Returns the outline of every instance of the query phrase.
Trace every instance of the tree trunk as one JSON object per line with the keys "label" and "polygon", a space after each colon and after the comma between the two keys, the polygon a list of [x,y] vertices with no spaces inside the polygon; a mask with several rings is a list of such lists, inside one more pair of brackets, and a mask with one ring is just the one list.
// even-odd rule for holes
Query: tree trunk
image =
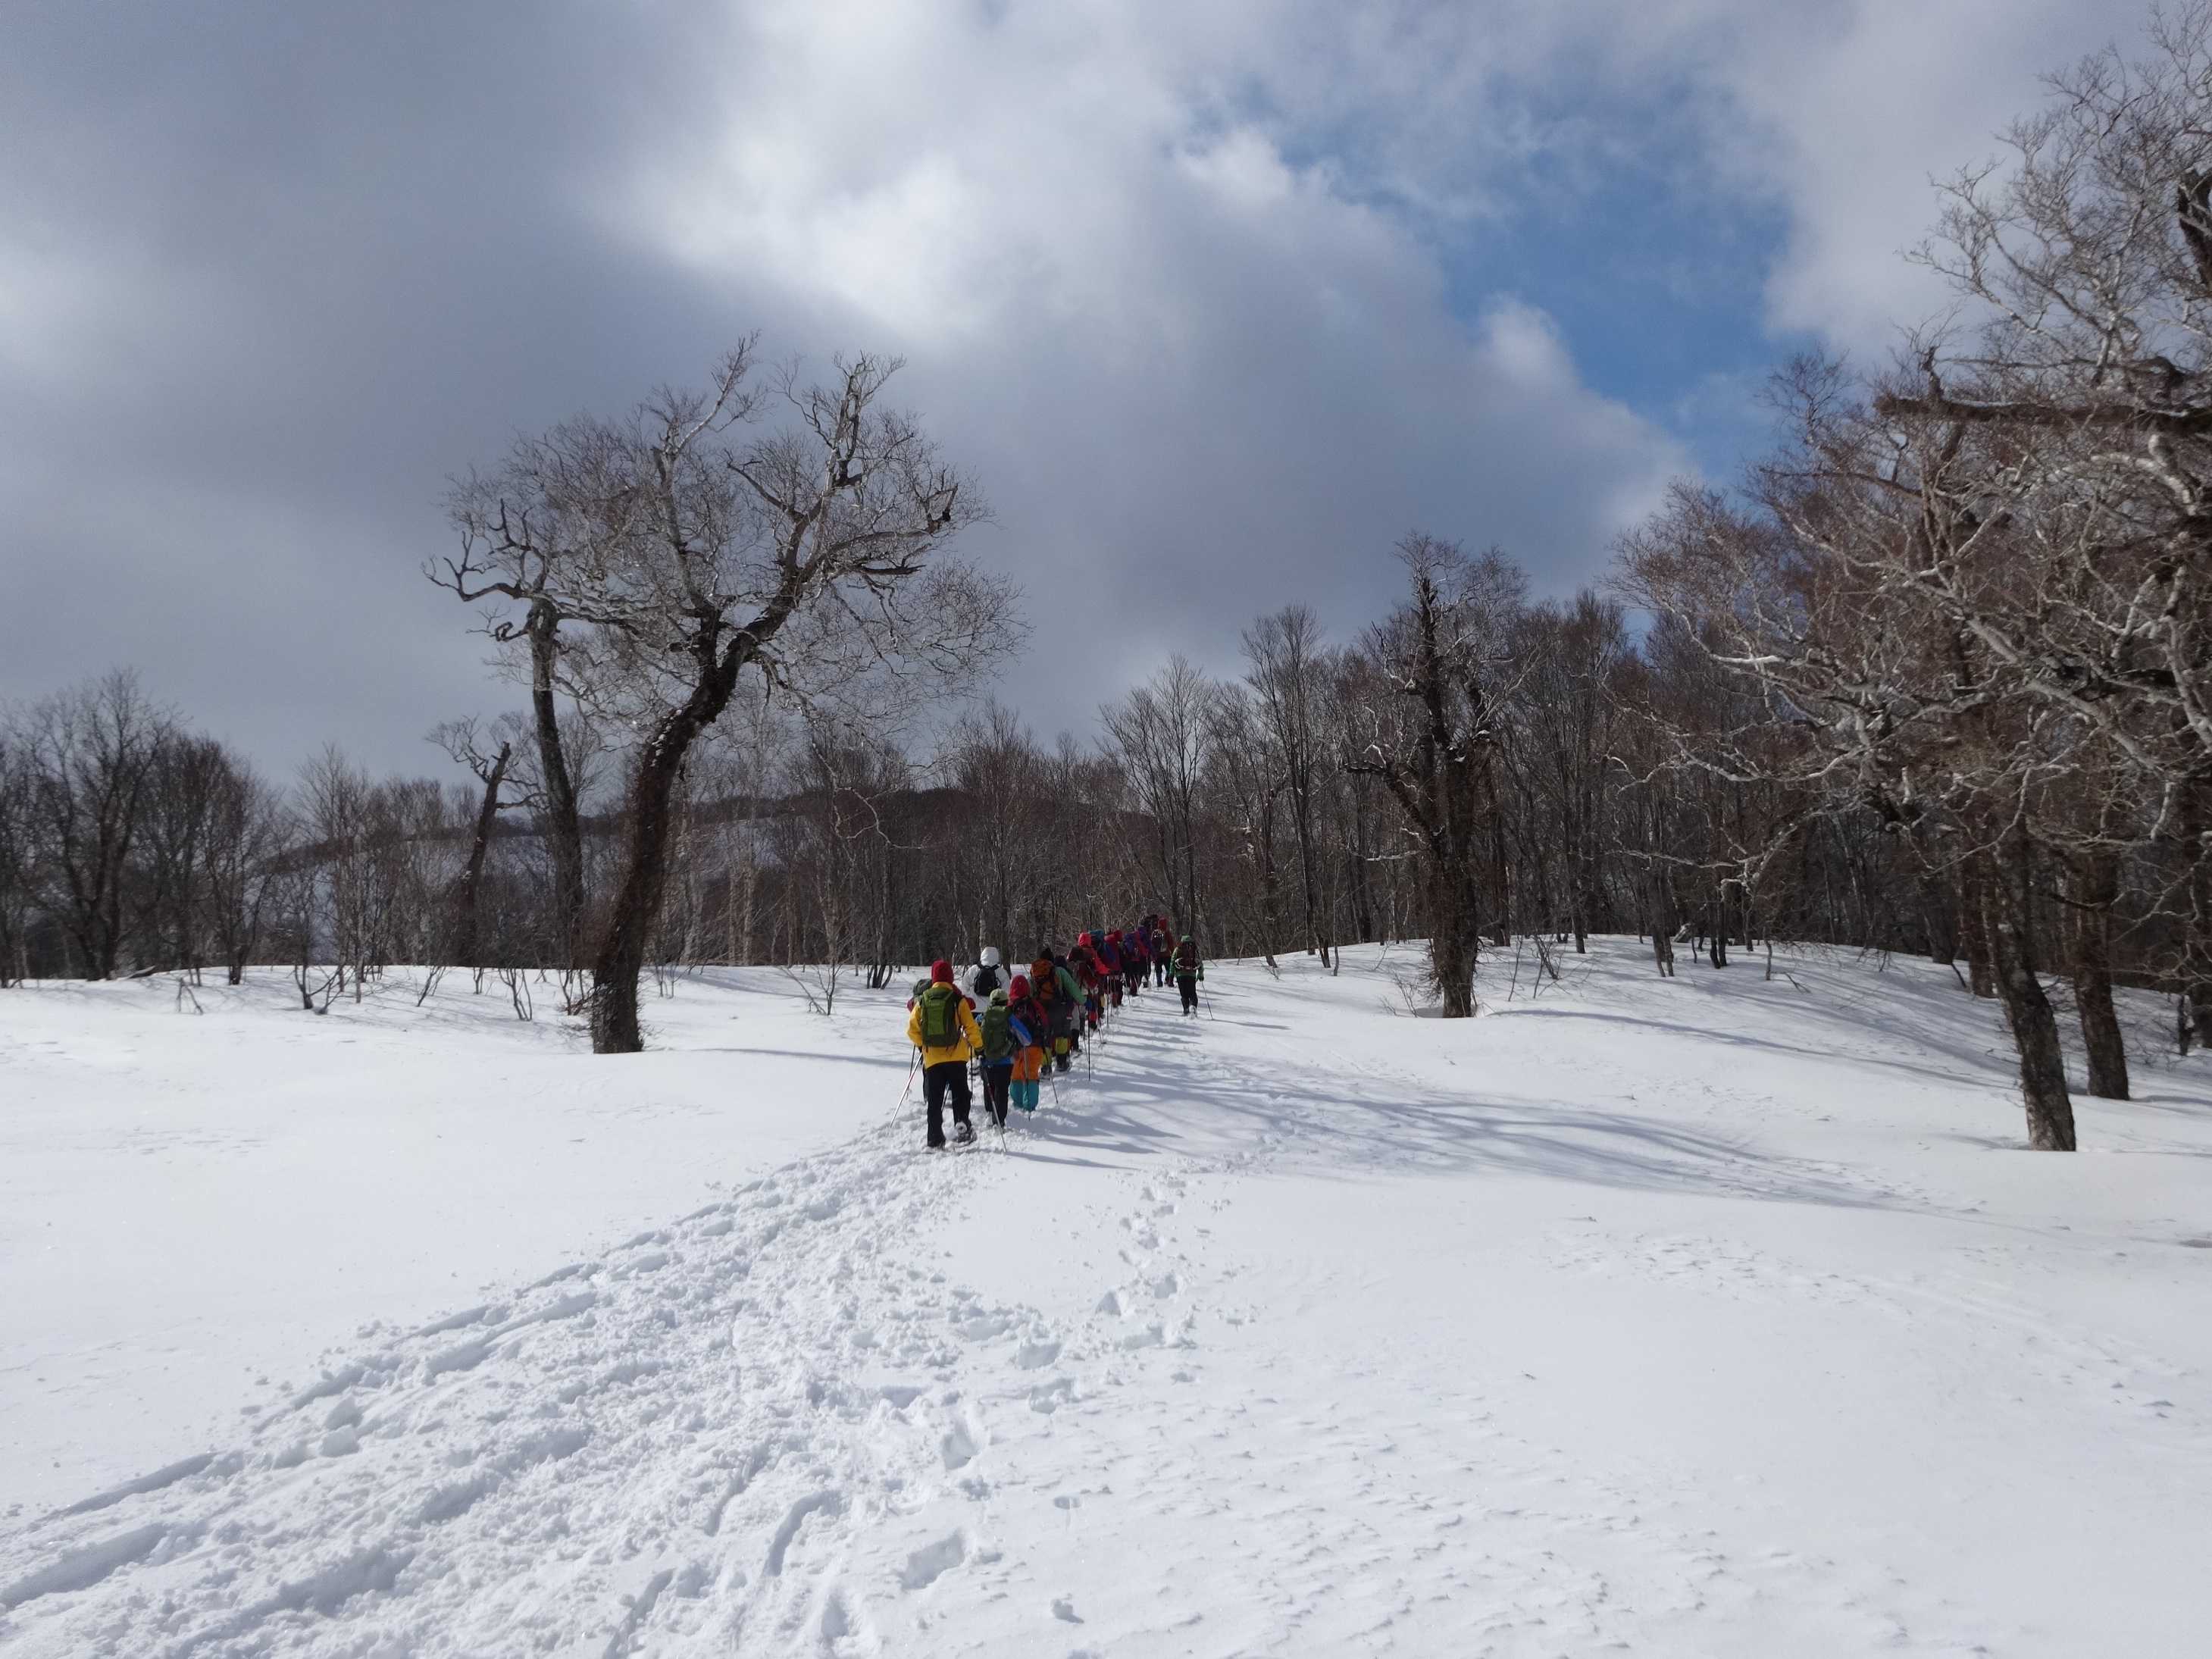
{"label": "tree trunk", "polygon": [[526,626],[532,657],[532,705],[544,804],[544,829],[552,873],[550,914],[553,957],[563,969],[580,965],[586,896],[582,842],[578,802],[560,734],[554,672],[558,653],[558,611],[542,598],[532,605]]}
{"label": "tree trunk", "polygon": [[1261,879],[1261,952],[1267,966],[1272,970],[1276,969],[1275,948],[1276,937],[1279,929],[1280,881],[1275,860],[1272,803],[1262,809],[1256,836],[1257,855]]}
{"label": "tree trunk", "polygon": [[1923,874],[1918,883],[1921,913],[1927,951],[1932,963],[1951,967],[1955,962],[1958,951],[1958,931],[1946,886],[1934,876]]}
{"label": "tree trunk", "polygon": [[450,954],[453,965],[475,968],[484,965],[479,961],[479,910],[482,873],[500,804],[500,791],[512,757],[512,746],[502,742],[495,762],[484,779],[484,790],[464,872],[456,885],[453,898],[453,936]]}
{"label": "tree trunk", "polygon": [[672,759],[671,745],[652,743],[640,760],[625,814],[623,876],[611,900],[592,963],[591,1027],[594,1054],[640,1053],[643,1045],[639,1014],[639,981],[665,883],[672,796],[681,758]]}
{"label": "tree trunk", "polygon": [[2191,780],[2182,787],[2184,855],[2188,861],[2190,907],[2185,945],[2182,978],[2199,1047],[2212,1046],[2212,825],[2208,825],[2203,783]]}
{"label": "tree trunk", "polygon": [[1992,971],[1988,916],[1989,902],[1986,857],[1979,854],[1969,855],[1960,868],[1960,897],[1958,911],[1959,950],[1967,958],[1970,994],[1978,998],[1991,998],[1998,994]]}
{"label": "tree trunk", "polygon": [[665,718],[643,748],[633,775],[624,819],[623,869],[592,957],[592,1030],[594,1053],[635,1053],[643,1049],[637,988],[665,888],[676,788],[690,744],[714,716],[702,711],[707,687],[702,685],[681,709]]}
{"label": "tree trunk", "polygon": [[1300,866],[1305,943],[1309,953],[1318,951],[1324,966],[1330,962],[1330,945],[1322,937],[1317,915],[1310,802],[1307,792],[1302,788],[1293,797],[1296,837]]}
{"label": "tree trunk", "polygon": [[2020,1053],[2022,1093],[2031,1146],[2039,1150],[2075,1151],[2075,1129],[2055,1013],[2038,977],[2033,924],[2032,848],[2025,835],[2016,830],[2008,832],[1995,852],[1977,852],[1972,859],[1986,866],[1980,885],[1986,896],[1984,931],[1990,945],[1994,980]]}
{"label": "tree trunk", "polygon": [[678,784],[693,744],[727,707],[744,667],[780,629],[804,594],[795,584],[790,584],[725,647],[719,624],[703,628],[690,643],[696,678],[684,702],[660,720],[641,745],[630,779],[625,810],[622,871],[592,956],[591,1017],[594,1054],[641,1052],[638,984],[665,890]]}
{"label": "tree trunk", "polygon": [[2094,1097],[2123,1100],[2130,1098],[2128,1068],[2123,1035],[2115,1010],[2111,967],[2111,917],[2118,894],[2118,859],[2114,854],[2101,850],[2083,855],[2074,866],[2071,918],[2073,980],[2087,1061],[2087,1092]]}
{"label": "tree trunk", "polygon": [[1492,921],[1492,941],[1500,950],[1510,948],[1512,943],[1511,899],[1504,829],[1504,816],[1498,800],[1495,782],[1486,767],[1485,782],[1488,823],[1490,834]]}
{"label": "tree trunk", "polygon": [[1480,924],[1473,872],[1454,869],[1439,861],[1434,872],[1431,947],[1431,969],[1442,1005],[1441,1012],[1445,1018],[1472,1018],[1475,1012],[1474,981],[1478,964]]}

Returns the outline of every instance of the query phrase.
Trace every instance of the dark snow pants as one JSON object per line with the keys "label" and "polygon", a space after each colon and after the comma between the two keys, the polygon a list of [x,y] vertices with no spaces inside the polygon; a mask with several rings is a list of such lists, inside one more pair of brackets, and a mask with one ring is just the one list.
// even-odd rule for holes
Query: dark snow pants
{"label": "dark snow pants", "polygon": [[946,1145],[942,1119],[943,1104],[947,1090],[951,1091],[953,1120],[957,1126],[969,1124],[971,1099],[966,1060],[942,1062],[927,1066],[922,1073],[927,1122],[927,1145],[939,1147]]}
{"label": "dark snow pants", "polygon": [[982,1078],[987,1113],[999,1127],[1003,1129],[1006,1124],[1010,1098],[1010,1087],[1014,1069],[1012,1060],[995,1064],[987,1063],[983,1068]]}
{"label": "dark snow pants", "polygon": [[1177,974],[1176,983],[1180,994],[1182,1012],[1195,1013],[1199,1006],[1198,981],[1195,975]]}

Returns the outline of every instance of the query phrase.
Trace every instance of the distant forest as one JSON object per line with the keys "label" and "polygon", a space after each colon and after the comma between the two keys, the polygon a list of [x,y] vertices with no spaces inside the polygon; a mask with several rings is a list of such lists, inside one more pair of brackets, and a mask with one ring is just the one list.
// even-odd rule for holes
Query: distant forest
{"label": "distant forest", "polygon": [[1923,258],[1954,286],[1956,311],[1879,370],[1808,360],[1778,379],[1778,445],[1725,490],[1687,484],[1619,544],[1607,582],[1565,601],[1535,600],[1507,557],[1416,533],[1399,544],[1403,599],[1382,622],[1344,637],[1297,605],[1251,623],[1241,674],[1218,679],[1179,659],[1103,708],[1097,740],[1045,742],[977,690],[1020,647],[1019,597],[951,556],[981,494],[883,394],[897,363],[860,357],[817,386],[734,351],[697,391],[659,392],[626,417],[556,427],[454,488],[455,553],[426,570],[477,615],[525,702],[495,726],[444,728],[445,780],[370,779],[332,750],[279,787],[118,674],[9,714],[0,730],[0,979],[292,968],[303,1007],[358,992],[394,963],[556,984],[605,1052],[641,1047],[640,975],[699,963],[812,964],[823,998],[847,972],[881,986],[932,957],[1066,945],[1076,930],[1164,911],[1209,953],[1266,959],[1377,940],[1426,940],[1429,999],[1447,1017],[1474,1014],[1500,952],[1542,974],[1595,933],[1640,933],[1661,975],[1792,940],[1927,955],[2002,1007],[2018,1044],[2031,1142],[2070,1150],[2074,1121],[2049,978],[2069,981],[2094,1095],[2126,1095],[2116,983],[2175,995],[2177,1043],[2212,1042],[2212,60],[2203,10],[2156,33],[2145,64],[2108,54],[2056,81],[2052,103],[2014,129],[2012,166],[1957,177]]}

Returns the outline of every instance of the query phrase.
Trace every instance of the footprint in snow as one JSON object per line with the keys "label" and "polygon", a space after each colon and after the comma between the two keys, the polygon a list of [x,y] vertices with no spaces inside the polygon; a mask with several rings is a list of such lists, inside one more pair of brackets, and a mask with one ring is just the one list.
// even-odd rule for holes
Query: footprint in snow
{"label": "footprint in snow", "polygon": [[948,1471],[956,1471],[965,1467],[977,1454],[977,1448],[963,1426],[957,1425],[942,1438],[941,1449],[945,1466]]}
{"label": "footprint in snow", "polygon": [[842,1493],[833,1490],[825,1490],[798,1500],[792,1506],[772,1537],[764,1565],[764,1576],[774,1577],[781,1574],[789,1548],[808,1517],[818,1512],[833,1516],[842,1513],[845,1505]]}
{"label": "footprint in snow", "polygon": [[847,1607],[841,1593],[833,1590],[825,1600],[819,1623],[820,1633],[824,1644],[835,1644],[858,1633],[852,1614]]}
{"label": "footprint in snow", "polygon": [[926,1589],[949,1571],[959,1565],[965,1558],[964,1541],[957,1532],[910,1553],[900,1579],[903,1588],[911,1592]]}

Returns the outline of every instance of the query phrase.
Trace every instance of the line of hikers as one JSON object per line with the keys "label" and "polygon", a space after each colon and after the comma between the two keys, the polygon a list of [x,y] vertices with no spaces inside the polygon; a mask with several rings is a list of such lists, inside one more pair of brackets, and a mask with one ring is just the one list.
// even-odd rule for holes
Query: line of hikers
{"label": "line of hikers", "polygon": [[1003,1132],[1011,1109],[1035,1112],[1047,1067],[1064,1073],[1109,1013],[1147,987],[1176,980],[1184,1016],[1196,1015],[1205,966],[1191,934],[1174,936],[1166,918],[1152,915],[1126,929],[1084,931],[1065,954],[1045,946],[1024,971],[1008,975],[995,946],[982,949],[978,964],[959,977],[948,960],[939,959],[908,1001],[908,1039],[920,1052],[930,1150],[947,1146],[942,1115],[949,1097],[956,1143],[971,1142],[969,1062],[979,1062],[986,1111],[994,1125]]}

